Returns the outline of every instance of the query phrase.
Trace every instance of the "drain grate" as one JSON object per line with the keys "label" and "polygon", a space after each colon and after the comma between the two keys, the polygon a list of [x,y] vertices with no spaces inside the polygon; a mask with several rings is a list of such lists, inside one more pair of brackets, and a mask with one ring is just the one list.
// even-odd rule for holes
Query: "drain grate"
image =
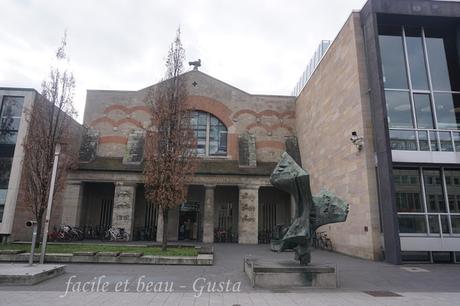
{"label": "drain grate", "polygon": [[401,267],[401,269],[402,269],[409,272],[430,272],[429,270],[418,267]]}
{"label": "drain grate", "polygon": [[374,297],[401,297],[403,296],[394,292],[388,291],[365,291],[363,292]]}

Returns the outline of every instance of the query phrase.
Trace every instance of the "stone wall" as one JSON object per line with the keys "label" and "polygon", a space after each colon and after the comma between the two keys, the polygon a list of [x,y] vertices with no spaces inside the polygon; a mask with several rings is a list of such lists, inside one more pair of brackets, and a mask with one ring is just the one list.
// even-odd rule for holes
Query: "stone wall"
{"label": "stone wall", "polygon": [[[374,156],[372,125],[370,111],[363,41],[358,13],[353,13],[347,21],[296,101],[297,132],[303,167],[310,173],[312,192],[316,194],[323,188],[330,190],[350,203],[349,219],[344,223],[327,225],[318,230],[327,230],[332,240],[334,250],[352,255],[375,260],[379,259],[381,254],[377,191]],[[350,141],[351,131],[355,131],[364,138],[364,147],[360,152]]]}
{"label": "stone wall", "polygon": [[[190,108],[211,113],[222,121],[228,127],[228,159],[238,160],[238,136],[242,134],[254,134],[256,143],[256,159],[260,161],[277,161],[280,155],[285,149],[285,137],[295,136],[294,97],[286,96],[252,95],[198,71],[191,71],[184,74],[188,90],[188,101]],[[96,155],[107,157],[125,157],[129,136],[149,126],[150,122],[149,110],[143,102],[149,88],[138,91],[120,91],[88,90],[84,119],[84,125],[100,132]]]}

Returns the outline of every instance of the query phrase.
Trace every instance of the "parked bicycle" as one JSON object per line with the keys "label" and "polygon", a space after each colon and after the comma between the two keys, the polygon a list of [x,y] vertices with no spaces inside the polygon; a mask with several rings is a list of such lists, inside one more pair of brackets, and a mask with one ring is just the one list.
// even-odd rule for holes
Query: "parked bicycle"
{"label": "parked bicycle", "polygon": [[128,233],[126,232],[124,228],[118,228],[112,227],[105,231],[105,232],[101,240],[104,241],[128,241],[129,237]]}
{"label": "parked bicycle", "polygon": [[315,235],[313,235],[312,245],[316,248],[321,249],[332,251],[333,249],[331,239],[327,237],[327,233],[324,231],[320,232],[315,232]]}
{"label": "parked bicycle", "polygon": [[51,241],[76,241],[83,240],[84,236],[83,231],[82,231],[77,227],[72,227],[68,225],[61,225],[58,231],[55,226],[53,230],[53,231],[49,233],[48,234],[48,240]]}

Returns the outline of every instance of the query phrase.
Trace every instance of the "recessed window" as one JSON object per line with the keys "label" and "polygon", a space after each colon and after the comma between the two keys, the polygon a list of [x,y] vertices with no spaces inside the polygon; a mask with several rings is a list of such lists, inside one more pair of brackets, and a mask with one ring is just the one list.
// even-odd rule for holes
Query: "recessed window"
{"label": "recessed window", "polygon": [[17,97],[5,96],[0,107],[0,144],[15,144],[20,123],[23,105],[24,97]]}
{"label": "recessed window", "polygon": [[191,121],[192,129],[194,130],[197,144],[196,151],[199,156],[227,156],[227,128],[218,118],[209,113],[200,111],[192,111]]}
{"label": "recessed window", "polygon": [[8,189],[9,180],[12,162],[12,158],[0,158],[0,223],[2,220],[4,208],[6,201],[6,197]]}

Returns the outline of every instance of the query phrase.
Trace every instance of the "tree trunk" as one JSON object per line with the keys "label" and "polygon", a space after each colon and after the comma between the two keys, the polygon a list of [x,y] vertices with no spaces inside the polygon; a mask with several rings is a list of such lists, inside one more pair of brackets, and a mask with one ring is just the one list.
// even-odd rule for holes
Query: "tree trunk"
{"label": "tree trunk", "polygon": [[40,246],[41,241],[42,237],[42,223],[43,215],[41,216],[37,216],[36,220],[37,222],[37,234],[36,239],[35,248],[39,248]]}
{"label": "tree trunk", "polygon": [[162,247],[162,251],[166,251],[167,250],[168,232],[168,214],[169,208],[164,208],[162,209],[163,217],[163,228]]}

